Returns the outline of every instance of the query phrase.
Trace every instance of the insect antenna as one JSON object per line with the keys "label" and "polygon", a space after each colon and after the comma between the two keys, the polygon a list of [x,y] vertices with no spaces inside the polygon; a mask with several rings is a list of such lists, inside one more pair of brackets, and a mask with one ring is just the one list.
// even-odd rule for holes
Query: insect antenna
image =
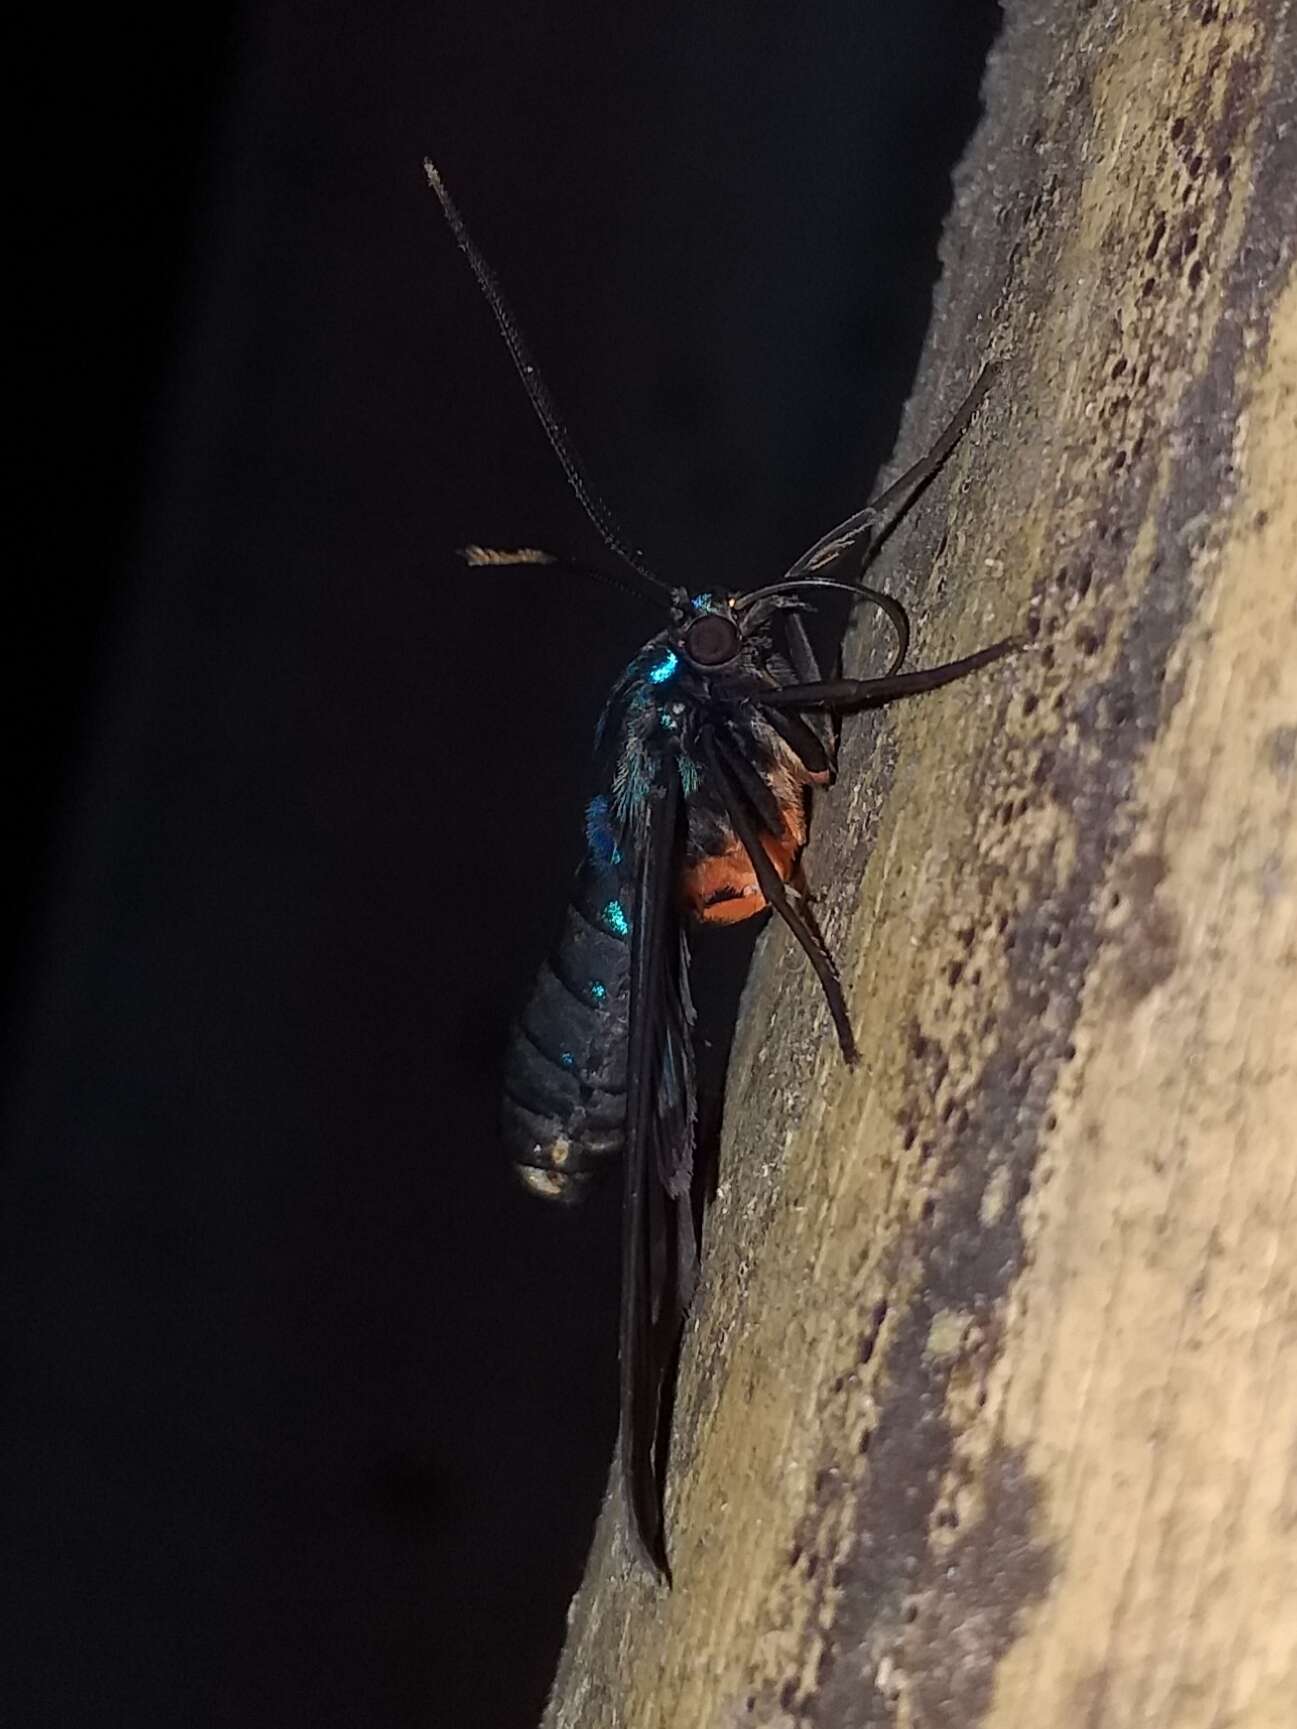
{"label": "insect antenna", "polygon": [[586,515],[609,549],[640,577],[649,589],[671,597],[672,589],[650,569],[644,557],[624,535],[608,507],[593,488],[492,271],[472,239],[433,162],[425,158],[424,167],[429,184],[493,314],[517,372],[571,488]]}
{"label": "insect antenna", "polygon": [[610,571],[537,548],[501,549],[472,544],[455,550],[459,557],[472,568],[513,567],[524,565],[543,565],[558,571],[601,582],[637,599],[650,599],[657,605],[660,601],[660,595],[645,590],[640,584]]}

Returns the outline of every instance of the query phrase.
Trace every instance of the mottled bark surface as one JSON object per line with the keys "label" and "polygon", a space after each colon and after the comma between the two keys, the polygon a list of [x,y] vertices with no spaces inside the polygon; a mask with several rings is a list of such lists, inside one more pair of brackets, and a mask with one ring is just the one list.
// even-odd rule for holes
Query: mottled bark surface
{"label": "mottled bark surface", "polygon": [[842,782],[818,809],[808,868],[844,972],[865,1062],[844,1073],[809,968],[778,929],[766,936],[743,1010],[702,1292],[685,1340],[668,1505],[676,1588],[662,1592],[632,1565],[616,1508],[606,1508],[546,1721],[553,1729],[1040,1725],[1287,1726],[1297,1697],[1297,1220],[1297,278],[1297,49],[1285,0],[1011,4],[988,71],[985,119],[959,172],[934,325],[899,456],[923,449],[987,356],[1005,369],[972,434],[882,558],[879,579],[915,607],[917,665],[1025,628],[1031,647],[1011,664],[847,730]]}

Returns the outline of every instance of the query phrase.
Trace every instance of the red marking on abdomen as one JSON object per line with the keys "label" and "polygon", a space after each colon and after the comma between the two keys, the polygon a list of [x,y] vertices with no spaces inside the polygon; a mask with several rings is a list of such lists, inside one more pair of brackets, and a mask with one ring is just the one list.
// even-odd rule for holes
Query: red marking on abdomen
{"label": "red marking on abdomen", "polygon": [[[743,844],[736,835],[722,852],[703,857],[686,868],[682,884],[683,898],[688,909],[704,922],[725,923],[740,922],[765,910],[767,903]],[[783,882],[789,881],[807,836],[804,790],[799,785],[793,794],[781,801],[782,830],[778,836],[762,834],[761,843]]]}

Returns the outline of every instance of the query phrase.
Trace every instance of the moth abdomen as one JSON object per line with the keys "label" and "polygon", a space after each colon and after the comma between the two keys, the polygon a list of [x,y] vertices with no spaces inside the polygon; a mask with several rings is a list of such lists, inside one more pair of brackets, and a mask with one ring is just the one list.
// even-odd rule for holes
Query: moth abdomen
{"label": "moth abdomen", "polygon": [[625,1137],[630,919],[618,861],[589,855],[579,869],[559,940],[539,971],[528,998],[511,1031],[506,1058],[502,1128],[520,1176],[528,1188],[544,1197],[568,1201],[579,1199],[591,1179],[619,1157]]}

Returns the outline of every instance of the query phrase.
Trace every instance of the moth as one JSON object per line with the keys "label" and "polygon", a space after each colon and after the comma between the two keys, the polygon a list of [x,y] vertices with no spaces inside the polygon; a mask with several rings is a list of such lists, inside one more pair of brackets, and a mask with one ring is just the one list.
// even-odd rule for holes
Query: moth
{"label": "moth", "polygon": [[[505,1068],[502,1129],[524,1183],[540,1196],[571,1203],[620,1158],[623,1170],[619,1478],[633,1543],[651,1570],[669,1579],[662,1499],[664,1388],[698,1276],[693,1192],[695,1093],[689,931],[691,922],[731,924],[771,910],[786,924],[817,974],[845,1061],[854,1065],[857,1050],[837,968],[814,919],[800,865],[811,790],[829,786],[835,773],[835,717],[935,689],[991,663],[1018,646],[1011,638],[940,666],[903,673],[910,623],[899,601],[862,581],[878,531],[940,468],[981,403],[994,374],[988,365],[931,450],[871,502],[818,540],[776,583],[741,592],[715,587],[695,593],[660,580],[626,538],[590,483],[497,284],[432,162],[424,162],[428,181],[498,325],[523,385],[577,500],[628,577],[590,569],[536,549],[463,549],[471,566],[551,565],[632,585],[663,606],[665,627],[636,653],[608,699],[596,736],[595,790],[585,813],[585,849],[559,936],[511,1033]],[[882,611],[896,639],[891,664],[880,677],[824,677],[800,615],[824,591],[841,591]]]}

